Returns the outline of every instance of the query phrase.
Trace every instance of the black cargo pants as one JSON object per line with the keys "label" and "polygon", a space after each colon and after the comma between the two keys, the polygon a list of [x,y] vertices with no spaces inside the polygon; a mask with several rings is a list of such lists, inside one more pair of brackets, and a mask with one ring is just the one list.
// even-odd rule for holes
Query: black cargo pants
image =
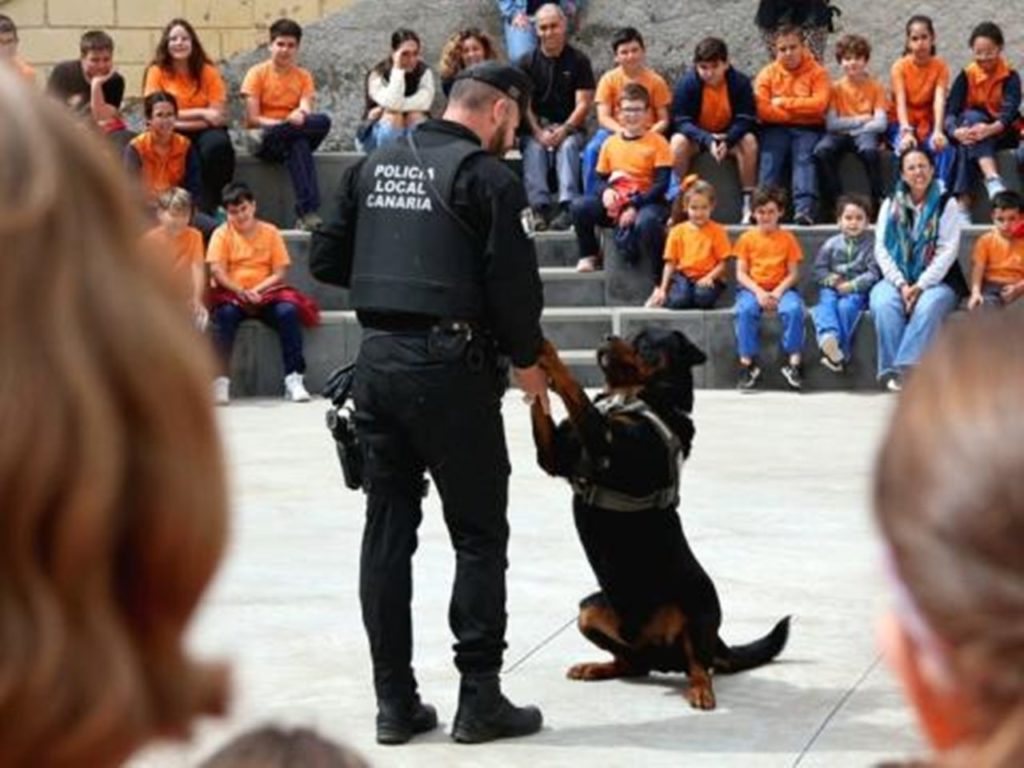
{"label": "black cargo pants", "polygon": [[456,556],[456,570],[449,611],[449,625],[455,637],[455,664],[462,674],[500,670],[506,625],[507,507],[509,464],[501,411],[501,395],[507,385],[507,373],[499,368],[492,354],[468,364],[460,340],[434,332],[390,333],[367,330],[361,346],[354,385],[355,425],[365,456],[364,487],[367,503],[360,571],[360,598],[373,661],[377,699],[407,699],[416,687],[411,665],[412,649],[411,609],[412,587],[411,558],[417,547],[424,471],[428,472],[442,501],[444,517]]}

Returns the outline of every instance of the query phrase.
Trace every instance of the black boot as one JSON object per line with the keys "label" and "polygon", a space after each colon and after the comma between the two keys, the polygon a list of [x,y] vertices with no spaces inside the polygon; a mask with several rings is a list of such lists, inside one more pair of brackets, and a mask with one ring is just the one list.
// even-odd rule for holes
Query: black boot
{"label": "black boot", "polygon": [[407,743],[413,736],[436,728],[438,722],[435,707],[421,702],[417,694],[414,699],[407,701],[394,701],[382,700],[378,702],[378,713],[376,719],[376,739],[379,744],[394,745]]}
{"label": "black boot", "polygon": [[481,743],[503,738],[523,736],[535,733],[541,729],[543,720],[541,711],[536,706],[516,707],[501,693],[498,675],[496,674],[464,676],[461,682],[458,708],[453,725],[452,738],[459,743]]}

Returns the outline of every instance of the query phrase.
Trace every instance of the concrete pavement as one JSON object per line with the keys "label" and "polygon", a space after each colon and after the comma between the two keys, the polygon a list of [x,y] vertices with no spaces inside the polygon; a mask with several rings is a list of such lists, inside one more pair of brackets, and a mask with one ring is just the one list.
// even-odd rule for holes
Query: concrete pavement
{"label": "concrete pavement", "polygon": [[[795,616],[789,644],[777,663],[741,675],[716,677],[717,711],[691,712],[684,698],[685,677],[657,676],[644,680],[583,683],[566,680],[563,672],[574,661],[602,658],[574,629],[575,603],[595,586],[572,526],[568,485],[543,474],[534,463],[527,411],[515,393],[506,399],[505,414],[512,464],[508,642],[505,687],[515,702],[541,704],[547,725],[537,737],[473,747],[454,745],[440,729],[403,747],[382,748],[373,744],[373,705],[368,654],[359,615],[357,575],[363,496],[344,490],[323,420],[324,402],[296,405],[266,400],[237,401],[220,412],[233,474],[233,537],[228,557],[195,625],[193,644],[201,654],[234,661],[235,701],[229,719],[203,723],[191,745],[151,748],[132,761],[133,768],[192,766],[235,734],[267,721],[309,725],[360,750],[375,766],[655,766],[862,766],[921,751],[913,722],[874,647],[874,619],[885,602],[866,493],[874,450],[893,400],[886,396],[827,394],[809,396],[702,391],[697,394],[695,448],[683,476],[682,521],[695,552],[716,583],[725,612],[722,633],[727,642],[741,644],[763,634],[784,613]],[[450,727],[457,689],[446,619],[453,563],[435,492],[427,499],[415,574],[416,668],[424,698],[437,705],[444,730]]]}

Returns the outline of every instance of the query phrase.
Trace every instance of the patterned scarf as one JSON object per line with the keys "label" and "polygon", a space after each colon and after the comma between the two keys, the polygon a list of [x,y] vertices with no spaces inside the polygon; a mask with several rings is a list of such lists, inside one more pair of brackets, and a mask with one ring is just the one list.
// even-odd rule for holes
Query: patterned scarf
{"label": "patterned scarf", "polygon": [[908,187],[902,179],[897,185],[892,198],[886,232],[885,247],[908,282],[914,284],[932,261],[936,251],[941,213],[942,194],[937,183],[933,181],[928,189],[920,215],[916,215],[916,209],[912,201]]}

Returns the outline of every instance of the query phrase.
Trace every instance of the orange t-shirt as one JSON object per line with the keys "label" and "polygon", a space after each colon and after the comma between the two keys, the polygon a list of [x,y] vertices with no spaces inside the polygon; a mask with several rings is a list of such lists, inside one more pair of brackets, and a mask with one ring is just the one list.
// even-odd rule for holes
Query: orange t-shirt
{"label": "orange t-shirt", "polygon": [[628,139],[619,134],[611,136],[602,146],[597,165],[597,172],[602,175],[609,175],[615,172],[620,172],[635,180],[640,191],[647,192],[653,184],[657,168],[672,167],[673,157],[669,142],[660,134],[649,131],[640,137],[633,139]]}
{"label": "orange t-shirt", "polygon": [[758,286],[765,290],[773,290],[785,279],[792,265],[800,263],[803,259],[803,253],[799,242],[792,232],[780,229],[766,234],[758,229],[750,229],[742,234],[735,244],[734,251],[737,258],[746,265],[748,274]]}
{"label": "orange t-shirt", "polygon": [[697,122],[699,127],[712,133],[724,133],[731,123],[733,114],[725,79],[717,86],[711,86],[704,84],[702,91],[700,112]]}
{"label": "orange t-shirt", "polygon": [[950,82],[950,75],[948,67],[942,58],[934,55],[924,67],[915,64],[912,56],[906,55],[896,61],[891,68],[891,79],[893,95],[891,102],[890,120],[897,121],[896,106],[896,93],[901,87],[906,95],[908,121],[914,127],[918,141],[925,142],[934,130],[934,103],[936,89],[940,87],[948,93]]}
{"label": "orange t-shirt", "polygon": [[844,77],[832,84],[830,103],[830,108],[834,110],[839,117],[850,117],[860,115],[873,115],[876,110],[887,110],[888,103],[884,87],[881,82],[872,77],[861,83],[854,83],[848,77]]}
{"label": "orange t-shirt", "polygon": [[1004,84],[1013,72],[1004,58],[1000,58],[995,70],[991,73],[984,72],[977,64],[973,62],[964,69],[967,85],[966,108],[982,110],[994,117],[998,116],[1002,110],[1003,104],[1003,92]]}
{"label": "orange t-shirt", "polygon": [[1024,239],[1018,238],[1008,240],[997,232],[991,231],[979,237],[974,247],[972,258],[975,265],[984,264],[984,281],[1002,284],[1016,283],[1024,279]]}
{"label": "orange t-shirt", "polygon": [[316,91],[311,73],[297,65],[283,72],[276,71],[271,60],[251,67],[243,81],[240,92],[244,95],[256,98],[260,104],[260,116],[273,119],[284,119],[298,107],[302,98],[312,97]]}
{"label": "orange t-shirt", "polygon": [[147,131],[132,139],[130,145],[137,153],[141,161],[143,183],[147,192],[154,197],[173,187],[181,185],[186,175],[188,154],[191,144],[188,138],[176,133],[172,134],[169,149],[157,148],[152,132]]}
{"label": "orange t-shirt", "polygon": [[180,73],[176,71],[169,71],[154,65],[149,66],[145,74],[144,97],[158,91],[169,92],[176,98],[178,110],[205,108],[215,104],[224,104],[226,100],[226,87],[218,70],[210,64],[204,64],[198,84],[188,73]]}
{"label": "orange t-shirt", "polygon": [[266,222],[257,221],[248,236],[242,235],[227,222],[214,231],[208,248],[206,261],[211,264],[220,264],[224,269],[228,278],[246,289],[251,289],[273,274],[275,269],[290,264],[290,259],[283,239],[277,227]]}
{"label": "orange t-shirt", "polygon": [[666,81],[652,69],[644,68],[636,78],[628,78],[621,67],[617,67],[602,75],[597,86],[595,98],[596,103],[608,105],[612,111],[613,118],[619,121],[619,101],[622,91],[626,84],[633,82],[643,85],[647,90],[650,96],[649,126],[657,122],[656,111],[661,108],[666,108],[670,105],[672,98],[670,90]]}
{"label": "orange t-shirt", "polygon": [[[823,125],[830,98],[830,82],[827,70],[808,52],[795,70],[790,70],[777,61],[765,66],[757,76],[754,87],[756,106],[759,119],[764,123],[782,125]],[[775,98],[782,99],[779,105],[772,103]]]}
{"label": "orange t-shirt", "polygon": [[683,222],[672,227],[667,238],[664,253],[664,261],[672,263],[676,270],[692,280],[697,280],[705,276],[727,258],[730,252],[730,245],[725,227],[715,221],[710,221],[700,228],[689,222]]}

